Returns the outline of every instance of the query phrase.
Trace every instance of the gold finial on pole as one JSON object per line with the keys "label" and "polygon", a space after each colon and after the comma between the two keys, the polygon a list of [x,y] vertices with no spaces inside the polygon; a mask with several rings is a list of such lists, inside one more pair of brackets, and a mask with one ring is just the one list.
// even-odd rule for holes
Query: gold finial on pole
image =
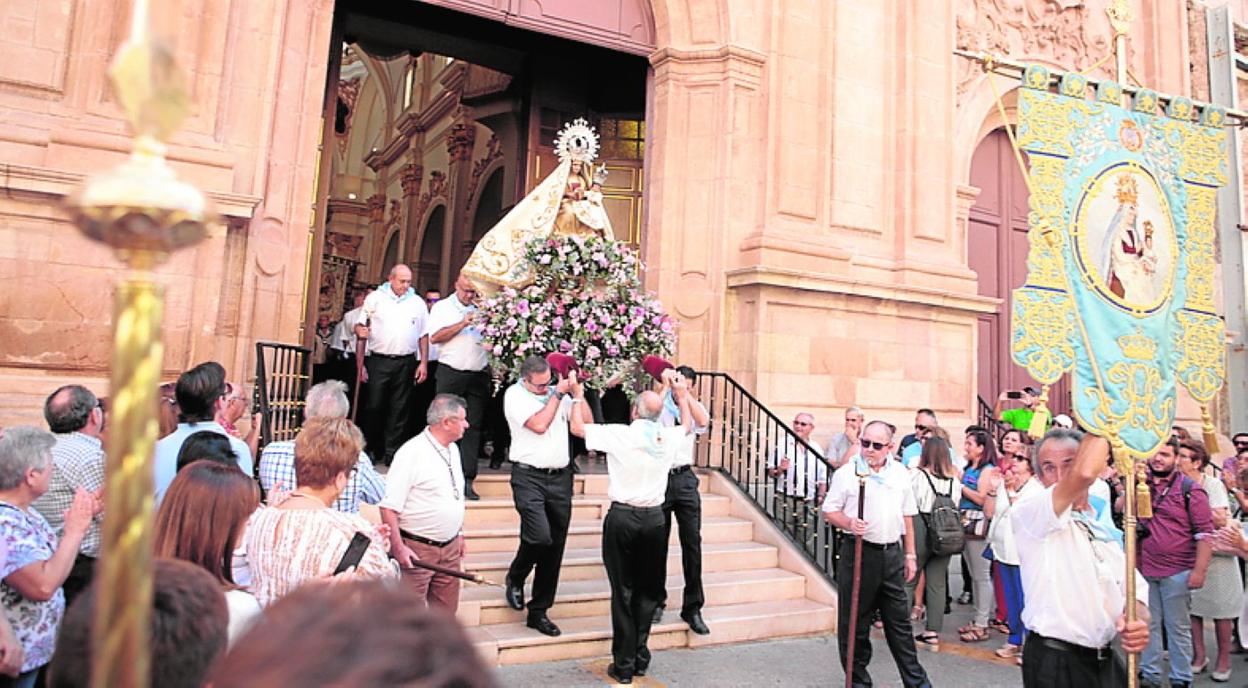
{"label": "gold finial on pole", "polygon": [[163,307],[163,288],[152,280],[149,271],[178,249],[200,241],[213,217],[203,194],[189,184],[178,181],[165,160],[166,142],[187,115],[188,101],[170,48],[152,39],[148,25],[148,0],[135,0],[130,33],[109,70],[114,91],[133,128],[135,140],[131,156],[117,168],[90,179],[66,201],[75,225],[87,236],[111,246],[131,270],[116,292],[110,390],[112,400],[105,494],[107,516],[103,526],[93,637],[91,685],[96,688],[119,686],[145,688],[150,682],[149,634],[152,599],[151,541],[153,492],[152,457],[157,434],[157,392],[164,355],[159,333]]}

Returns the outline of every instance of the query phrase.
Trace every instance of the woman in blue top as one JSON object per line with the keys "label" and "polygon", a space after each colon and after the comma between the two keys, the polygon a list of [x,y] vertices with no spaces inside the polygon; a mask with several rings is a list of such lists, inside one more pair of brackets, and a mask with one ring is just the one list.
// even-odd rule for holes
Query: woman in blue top
{"label": "woman in blue top", "polygon": [[963,452],[968,462],[962,477],[962,498],[960,504],[966,529],[966,546],[962,555],[970,571],[973,585],[974,613],[972,623],[959,629],[960,639],[965,642],[980,642],[989,639],[988,623],[995,599],[990,573],[991,562],[982,555],[989,544],[986,538],[988,521],[991,517],[997,489],[1000,482],[1000,472],[997,468],[997,454],[994,443],[988,431],[978,427],[972,427],[966,433]]}

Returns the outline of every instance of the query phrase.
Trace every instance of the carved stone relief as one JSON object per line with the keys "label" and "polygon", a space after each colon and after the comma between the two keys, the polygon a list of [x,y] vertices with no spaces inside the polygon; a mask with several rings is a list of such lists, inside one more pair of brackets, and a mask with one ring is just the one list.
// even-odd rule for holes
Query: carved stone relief
{"label": "carved stone relief", "polygon": [[[1020,60],[1041,59],[1067,69],[1084,70],[1109,53],[1112,48],[1113,31],[1105,14],[1105,0],[960,0],[956,20],[956,46],[962,50],[981,51]],[[980,66],[968,60],[958,60],[957,104],[962,103],[966,93],[983,74]],[[1108,61],[1092,74],[1103,76],[1111,75],[1112,61]]]}

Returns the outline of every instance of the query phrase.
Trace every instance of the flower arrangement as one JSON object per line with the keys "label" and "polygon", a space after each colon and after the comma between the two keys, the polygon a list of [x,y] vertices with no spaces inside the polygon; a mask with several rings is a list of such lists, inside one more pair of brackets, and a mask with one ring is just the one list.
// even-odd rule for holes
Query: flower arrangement
{"label": "flower arrangement", "polygon": [[648,354],[671,356],[675,342],[675,322],[665,313],[659,300],[642,289],[639,276],[642,265],[631,248],[625,243],[596,238],[573,237],[532,239],[526,247],[526,258],[534,267],[535,283],[521,289],[505,288],[480,304],[483,338],[491,351],[491,364],[496,376],[512,379],[525,357],[556,351],[572,355],[578,361],[585,379],[600,387],[613,378],[629,389],[640,359]]}

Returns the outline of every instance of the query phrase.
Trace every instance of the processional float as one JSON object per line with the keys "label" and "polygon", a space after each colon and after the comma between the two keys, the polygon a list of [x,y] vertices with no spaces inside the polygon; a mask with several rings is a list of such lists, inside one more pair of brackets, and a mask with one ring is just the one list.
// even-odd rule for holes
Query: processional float
{"label": "processional float", "polygon": [[[1110,442],[1115,464],[1126,483],[1124,528],[1126,617],[1135,620],[1136,518],[1152,515],[1147,483],[1137,481],[1136,464],[1150,457],[1169,438],[1176,412],[1177,384],[1181,384],[1202,408],[1204,434],[1212,454],[1218,445],[1208,406],[1223,384],[1225,369],[1225,326],[1215,306],[1216,193],[1227,181],[1228,152],[1225,126],[1245,115],[1180,97],[1159,94],[1136,83],[1127,66],[1127,40],[1131,14],[1126,0],[1114,0],[1106,10],[1115,31],[1113,52],[1084,72],[1059,72],[960,50],[957,54],[981,62],[995,91],[994,72],[1019,77],[1016,132],[1006,128],[1030,194],[1028,274],[1025,284],[1013,292],[1011,357],[1043,386],[1038,415],[1045,415],[1049,387],[1070,373],[1073,411],[1080,425]],[[1113,58],[1116,65],[1115,80],[1094,80],[1085,75]],[[1131,654],[1127,663],[1129,685],[1135,687],[1137,657]],[[1005,109],[998,91],[995,101],[1005,122]]]}

